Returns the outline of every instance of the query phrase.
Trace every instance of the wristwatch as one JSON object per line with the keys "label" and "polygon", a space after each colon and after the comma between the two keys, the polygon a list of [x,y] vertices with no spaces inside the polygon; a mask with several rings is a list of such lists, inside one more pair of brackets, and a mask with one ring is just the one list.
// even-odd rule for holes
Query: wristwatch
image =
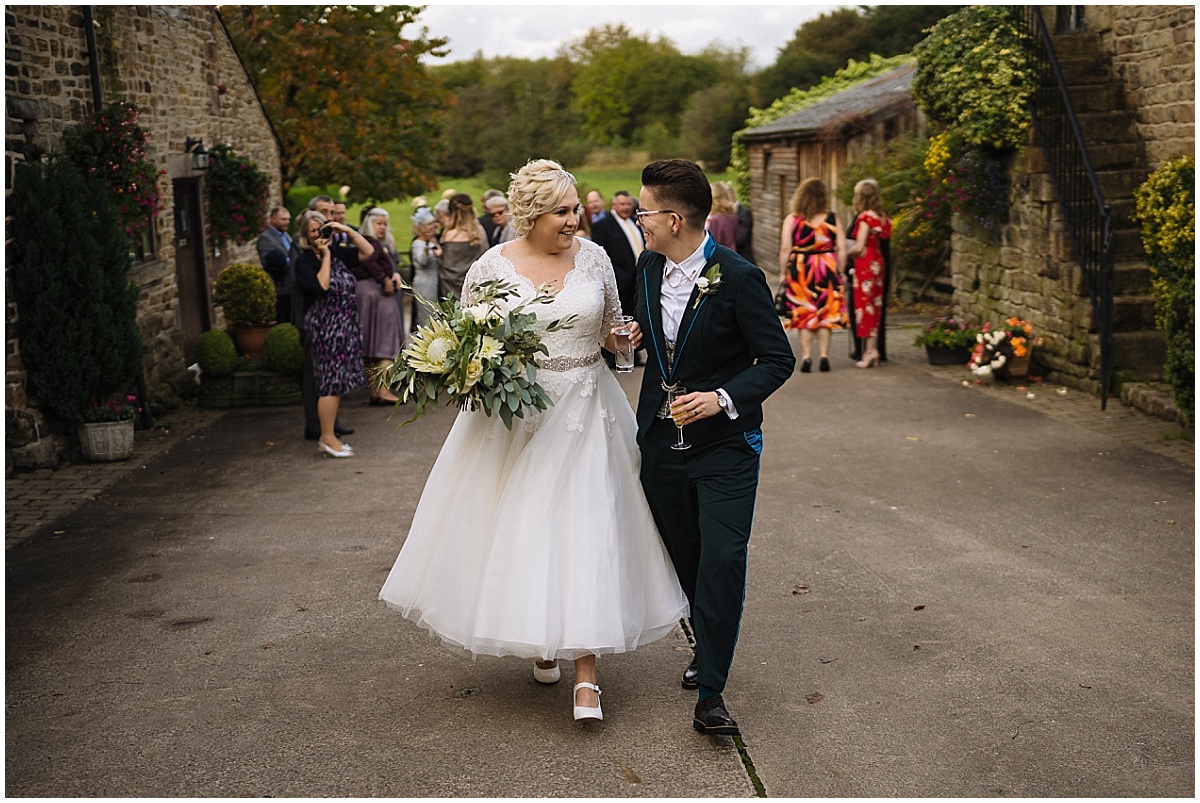
{"label": "wristwatch", "polygon": [[717,396],[717,401],[719,408],[723,411],[727,411],[728,403],[726,398],[723,394],[719,392],[715,392]]}

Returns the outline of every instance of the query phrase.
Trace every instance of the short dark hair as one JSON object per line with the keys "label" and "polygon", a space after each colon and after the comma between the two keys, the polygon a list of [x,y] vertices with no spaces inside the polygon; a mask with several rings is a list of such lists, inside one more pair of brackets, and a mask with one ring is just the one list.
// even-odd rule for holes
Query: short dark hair
{"label": "short dark hair", "polygon": [[631,192],[624,190],[617,190],[613,195],[614,200],[619,197],[628,197],[632,198]]}
{"label": "short dark hair", "polygon": [[710,184],[702,169],[695,163],[681,158],[655,161],[644,168],[642,174],[642,184],[651,190],[660,201],[672,207],[685,219],[687,227],[698,230],[703,228],[712,206],[712,194]]}

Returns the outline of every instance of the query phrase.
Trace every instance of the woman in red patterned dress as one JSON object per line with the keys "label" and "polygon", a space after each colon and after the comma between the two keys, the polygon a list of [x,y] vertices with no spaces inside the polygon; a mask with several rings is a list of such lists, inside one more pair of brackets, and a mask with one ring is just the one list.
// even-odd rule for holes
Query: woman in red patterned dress
{"label": "woman in red patterned dress", "polygon": [[855,366],[862,368],[878,365],[880,357],[877,342],[887,283],[886,266],[881,247],[881,240],[891,239],[891,220],[883,211],[881,193],[875,179],[863,179],[856,184],[853,205],[857,215],[852,226],[854,241],[846,252],[853,260],[853,290],[856,315],[855,335],[863,340],[863,354]]}
{"label": "woman in red patterned dress", "polygon": [[809,178],[799,185],[791,200],[791,213],[785,220],[781,229],[780,270],[788,314],[785,328],[798,329],[802,353],[801,372],[811,372],[813,332],[817,333],[820,372],[830,371],[828,352],[833,328],[845,326],[846,316],[841,288],[846,262],[846,241],[834,212],[830,211],[828,191],[821,179]]}

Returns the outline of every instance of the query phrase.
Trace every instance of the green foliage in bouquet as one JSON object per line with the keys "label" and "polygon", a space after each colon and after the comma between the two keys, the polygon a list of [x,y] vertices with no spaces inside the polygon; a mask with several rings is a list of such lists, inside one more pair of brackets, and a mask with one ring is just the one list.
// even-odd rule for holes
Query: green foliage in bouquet
{"label": "green foliage in bouquet", "polygon": [[217,378],[231,375],[237,366],[239,357],[232,337],[224,330],[210,330],[199,335],[195,344],[195,357],[201,371],[201,377]]}
{"label": "green foliage in bouquet", "polygon": [[249,263],[232,263],[219,273],[214,284],[214,301],[222,307],[226,317],[232,324],[260,325],[273,322],[276,311],[276,302],[274,282],[262,267]]}
{"label": "green foliage in bouquet", "polygon": [[263,346],[263,358],[265,366],[271,371],[288,376],[297,376],[302,372],[304,361],[304,352],[301,344],[299,331],[293,324],[283,323],[275,326],[267,333]]}
{"label": "green foliage in bouquet", "polygon": [[[462,409],[480,410],[489,416],[499,416],[507,428],[512,429],[513,418],[524,418],[526,407],[544,411],[552,403],[537,380],[536,355],[549,355],[539,333],[536,314],[526,311],[530,305],[550,302],[552,296],[546,287],[539,288],[535,297],[512,306],[506,302],[517,293],[517,285],[494,280],[472,286],[472,303],[465,305],[453,299],[431,303],[406,286],[431,313],[429,324],[418,329],[410,345],[396,360],[379,370],[379,380],[399,393],[402,402],[415,401],[416,411],[406,425],[426,413],[444,391],[450,403]],[[545,328],[546,333],[571,327],[576,316],[551,321]]]}

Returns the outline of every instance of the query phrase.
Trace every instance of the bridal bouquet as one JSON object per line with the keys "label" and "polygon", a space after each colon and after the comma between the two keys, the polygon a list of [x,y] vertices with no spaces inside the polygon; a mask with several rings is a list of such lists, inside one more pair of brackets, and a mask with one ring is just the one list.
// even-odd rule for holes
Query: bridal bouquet
{"label": "bridal bouquet", "polygon": [[[436,405],[439,394],[444,392],[458,409],[481,410],[489,416],[498,415],[510,430],[513,417],[523,418],[526,406],[544,411],[552,402],[536,379],[536,355],[549,355],[535,326],[537,317],[526,309],[529,305],[549,302],[552,297],[547,287],[538,288],[536,296],[512,307],[504,302],[517,293],[518,286],[494,279],[473,286],[474,303],[465,306],[453,298],[434,303],[423,298],[408,285],[404,285],[431,314],[428,325],[417,328],[410,345],[395,360],[378,371],[381,383],[398,391],[402,402],[414,401],[417,409],[408,424],[427,412],[429,405]],[[574,315],[549,323],[546,332],[569,328],[574,321]]]}

